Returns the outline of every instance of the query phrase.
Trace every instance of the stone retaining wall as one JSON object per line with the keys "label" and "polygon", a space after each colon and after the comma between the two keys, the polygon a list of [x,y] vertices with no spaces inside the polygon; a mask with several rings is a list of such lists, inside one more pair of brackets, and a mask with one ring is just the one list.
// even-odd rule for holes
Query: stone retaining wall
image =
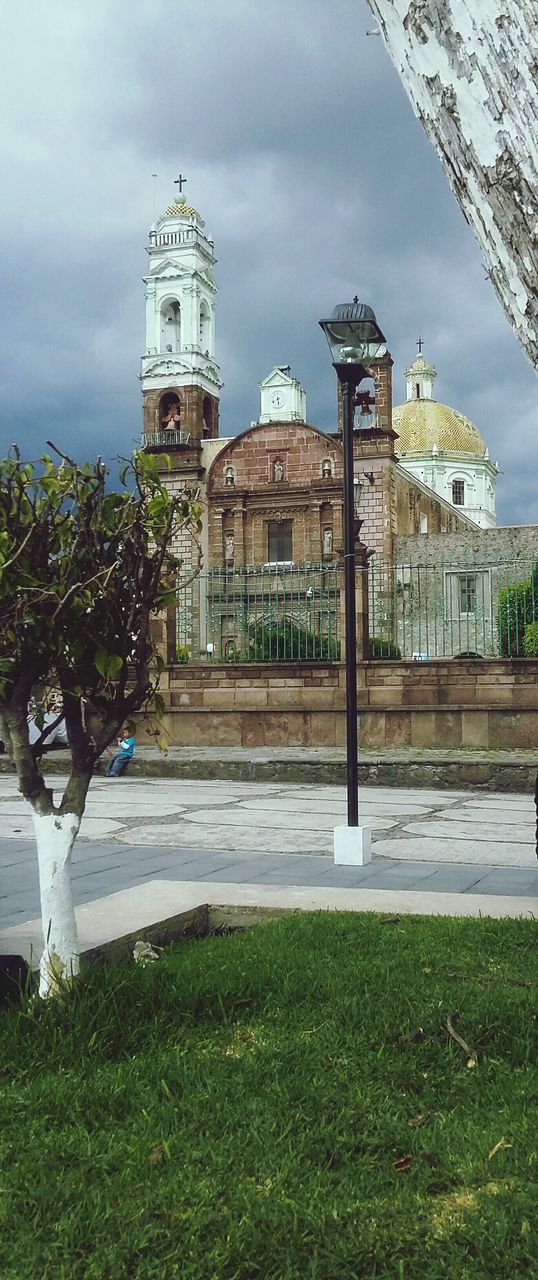
{"label": "stone retaining wall", "polygon": [[[538,660],[531,659],[487,661],[376,662],[358,664],[357,676],[361,742],[364,746],[505,749],[538,747]],[[345,745],[345,670],[342,664],[225,664],[170,666],[160,686],[167,708],[165,727],[174,746],[336,746]]]}

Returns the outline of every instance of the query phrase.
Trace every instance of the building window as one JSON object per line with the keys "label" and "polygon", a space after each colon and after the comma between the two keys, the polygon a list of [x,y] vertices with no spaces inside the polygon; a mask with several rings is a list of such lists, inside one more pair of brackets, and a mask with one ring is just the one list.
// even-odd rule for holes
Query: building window
{"label": "building window", "polygon": [[428,517],[426,513],[420,512],[420,534],[427,534],[428,530]]}
{"label": "building window", "polygon": [[459,590],[459,607],[460,614],[472,614],[476,613],[477,592],[477,582],[475,574],[458,574]]}
{"label": "building window", "polygon": [[291,562],[293,557],[292,552],[292,527],[293,523],[290,519],[285,521],[268,521],[268,561],[272,563],[279,562]]}
{"label": "building window", "polygon": [[454,480],[452,484],[452,501],[454,505],[463,506],[465,497],[465,484],[463,480]]}

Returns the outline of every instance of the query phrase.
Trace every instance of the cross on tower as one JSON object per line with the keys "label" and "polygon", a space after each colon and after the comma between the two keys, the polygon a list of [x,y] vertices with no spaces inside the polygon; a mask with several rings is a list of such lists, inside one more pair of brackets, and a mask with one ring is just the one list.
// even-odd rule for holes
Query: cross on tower
{"label": "cross on tower", "polygon": [[421,337],[419,336],[417,340],[417,348],[419,356],[422,352],[422,349],[423,341]]}
{"label": "cross on tower", "polygon": [[180,197],[182,194],[182,187],[187,183],[187,179],[183,177],[180,172],[180,174],[177,180],[174,180],[174,185],[178,185],[179,189],[178,196]]}

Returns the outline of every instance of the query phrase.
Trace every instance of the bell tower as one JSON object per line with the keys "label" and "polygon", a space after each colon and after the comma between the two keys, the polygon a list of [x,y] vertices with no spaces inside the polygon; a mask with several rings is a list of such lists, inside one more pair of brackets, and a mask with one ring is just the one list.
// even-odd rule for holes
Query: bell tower
{"label": "bell tower", "polygon": [[182,188],[186,181],[181,175],[177,181],[179,193],[150,228],[148,245],[149,269],[144,281],[146,288],[146,348],[141,363],[141,380],[143,399],[143,447],[154,452],[168,452],[172,458],[172,470],[199,467],[202,441],[219,435],[219,395],[222,384],[215,356],[215,298],[217,290],[213,273],[215,262],[213,241],[205,233],[205,224],[198,211],[187,203]]}

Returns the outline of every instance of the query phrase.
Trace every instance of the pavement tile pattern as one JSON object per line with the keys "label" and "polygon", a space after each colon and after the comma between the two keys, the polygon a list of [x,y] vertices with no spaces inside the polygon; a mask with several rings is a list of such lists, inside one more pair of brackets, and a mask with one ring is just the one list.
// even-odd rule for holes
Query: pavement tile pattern
{"label": "pavement tile pattern", "polygon": [[[532,795],[365,786],[360,788],[361,824],[372,828],[373,860],[366,868],[333,865],[333,827],[346,821],[345,788],[334,786],[144,778],[107,779],[97,776],[91,784],[86,813],[73,855],[73,884],[76,905],[155,880],[340,888],[360,888],[464,894],[507,895],[529,899],[538,894],[538,869],[534,846],[535,813]],[[40,907],[32,819],[12,776],[0,776],[0,928],[35,918]],[[66,779],[48,774],[46,783],[60,793]]]}

